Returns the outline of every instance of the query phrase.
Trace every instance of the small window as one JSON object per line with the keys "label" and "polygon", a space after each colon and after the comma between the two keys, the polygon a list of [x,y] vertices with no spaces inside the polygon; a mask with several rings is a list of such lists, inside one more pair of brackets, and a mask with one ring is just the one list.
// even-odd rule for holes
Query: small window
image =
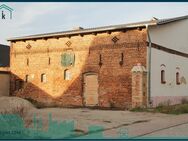
{"label": "small window", "polygon": [[65,70],[64,73],[64,80],[71,80],[71,74],[70,70]]}
{"label": "small window", "polygon": [[29,75],[26,75],[25,78],[25,79],[26,84],[29,80]]}
{"label": "small window", "polygon": [[176,84],[179,85],[180,85],[180,75],[178,71],[176,74]]}
{"label": "small window", "polygon": [[24,87],[24,83],[21,79],[17,79],[16,81],[15,79],[15,91],[22,89]]}
{"label": "small window", "polygon": [[161,70],[161,83],[164,84],[166,83],[165,76],[165,71],[163,70]]}
{"label": "small window", "polygon": [[47,82],[47,79],[46,74],[42,73],[44,74],[41,74],[41,82],[43,83]]}

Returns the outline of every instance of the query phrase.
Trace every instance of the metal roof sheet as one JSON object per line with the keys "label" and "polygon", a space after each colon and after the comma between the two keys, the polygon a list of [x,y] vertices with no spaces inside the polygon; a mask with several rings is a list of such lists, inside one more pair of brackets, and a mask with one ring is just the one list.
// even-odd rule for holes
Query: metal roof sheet
{"label": "metal roof sheet", "polygon": [[188,15],[184,16],[178,17],[166,19],[153,19],[149,21],[138,22],[134,23],[125,24],[115,25],[105,26],[93,28],[89,28],[77,30],[73,30],[58,32],[48,33],[32,35],[28,36],[18,37],[8,39],[8,41],[26,40],[33,39],[45,38],[52,37],[66,36],[71,35],[83,34],[94,33],[102,32],[106,31],[110,31],[126,29],[138,27],[144,27],[146,25],[152,26],[153,25],[160,25],[165,24],[176,21],[186,19],[188,18]]}
{"label": "metal roof sheet", "polygon": [[188,15],[185,16],[177,17],[165,19],[161,19],[157,20],[157,25],[166,24],[172,22],[178,21],[181,20],[188,19]]}

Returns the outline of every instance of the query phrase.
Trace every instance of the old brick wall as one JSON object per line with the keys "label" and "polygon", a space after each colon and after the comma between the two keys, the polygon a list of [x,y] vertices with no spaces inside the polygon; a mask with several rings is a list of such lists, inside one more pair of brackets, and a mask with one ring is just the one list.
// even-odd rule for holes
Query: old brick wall
{"label": "old brick wall", "polygon": [[[99,107],[105,107],[128,108],[131,103],[131,69],[135,64],[140,63],[146,67],[146,29],[139,30],[133,29],[125,32],[100,33],[96,35],[92,34],[81,36],[77,36],[53,38],[32,40],[20,41],[11,43],[11,56],[10,67],[12,75],[11,78],[11,94],[26,98],[31,98],[44,103],[54,103],[63,106],[83,106],[83,74],[89,72],[94,72],[98,74],[99,88]],[[61,54],[71,49],[75,54],[75,66],[63,67],[61,64]],[[28,83],[25,83],[22,89],[15,91],[15,81],[17,78],[24,80],[27,74],[30,78]],[[70,69],[72,76],[72,80],[64,80],[64,69]],[[45,73],[47,77],[47,83],[41,83],[41,74]],[[111,39],[116,36],[119,40],[115,43]],[[122,66],[120,64],[122,52],[124,57]],[[101,57],[102,66],[99,65],[100,59],[100,53]],[[71,42],[71,45],[66,45],[67,41]],[[26,60],[29,59],[29,64]],[[50,63],[48,62],[50,57]]]}

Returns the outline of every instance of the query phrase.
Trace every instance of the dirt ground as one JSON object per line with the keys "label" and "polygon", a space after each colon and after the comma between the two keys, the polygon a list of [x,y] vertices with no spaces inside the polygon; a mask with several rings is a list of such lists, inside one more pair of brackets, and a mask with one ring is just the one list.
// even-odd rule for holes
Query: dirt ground
{"label": "dirt ground", "polygon": [[1,112],[6,106],[6,109],[11,109],[12,107],[16,107],[15,104],[19,106],[19,101],[27,107],[26,111],[28,111],[24,114],[24,118],[27,122],[32,119],[35,114],[37,118],[42,118],[44,129],[48,129],[49,114],[51,114],[53,120],[58,122],[61,121],[74,121],[75,125],[75,130],[80,132],[87,133],[90,126],[99,126],[103,127],[103,130],[96,131],[102,133],[106,137],[117,137],[121,134],[125,135],[129,138],[140,138],[155,137],[159,138],[160,137],[164,138],[165,137],[180,138],[187,137],[188,133],[188,114],[174,115],[163,114],[157,113],[135,112],[125,111],[98,110],[89,109],[83,108],[74,109],[62,108],[51,108],[37,109],[33,107],[30,103],[24,102],[20,99],[16,102],[13,103],[9,102],[1,102],[2,98],[0,98],[0,108]]}
{"label": "dirt ground", "polygon": [[[171,115],[156,113],[133,112],[125,111],[119,111],[101,110],[81,109],[76,109],[54,108],[46,108],[44,109],[36,109],[30,112],[29,118],[34,113],[39,117],[43,119],[43,121],[47,123],[49,113],[51,113],[53,120],[58,121],[67,120],[71,120],[75,122],[76,126],[76,130],[84,132],[87,132],[89,127],[93,125],[96,126],[96,125],[101,126],[105,129],[101,131],[105,137],[118,137],[119,134],[126,134],[130,138],[155,137],[176,137],[178,138],[187,137],[188,133],[188,114],[176,115]],[[124,131],[126,133],[120,133]]]}

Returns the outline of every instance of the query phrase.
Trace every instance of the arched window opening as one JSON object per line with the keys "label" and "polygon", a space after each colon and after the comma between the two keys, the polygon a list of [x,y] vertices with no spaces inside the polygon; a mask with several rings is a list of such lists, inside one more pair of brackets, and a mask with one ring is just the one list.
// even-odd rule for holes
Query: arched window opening
{"label": "arched window opening", "polygon": [[179,85],[180,85],[180,75],[178,71],[176,74],[176,84]]}
{"label": "arched window opening", "polygon": [[68,69],[64,71],[64,80],[71,80],[71,74],[70,69],[69,71]]}
{"label": "arched window opening", "polygon": [[164,84],[166,83],[165,76],[165,70],[161,70],[161,83]]}

